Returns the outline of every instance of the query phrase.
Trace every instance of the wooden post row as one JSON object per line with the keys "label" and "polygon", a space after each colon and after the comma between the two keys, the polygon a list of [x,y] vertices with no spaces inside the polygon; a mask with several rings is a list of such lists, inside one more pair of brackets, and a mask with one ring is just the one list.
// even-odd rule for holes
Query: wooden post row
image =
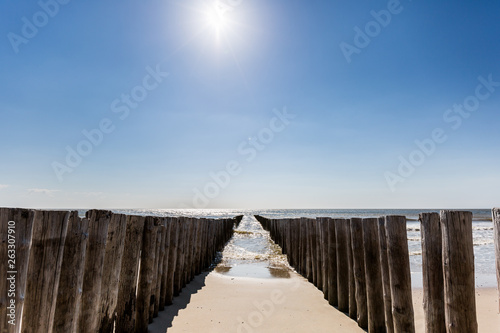
{"label": "wooden post row", "polygon": [[499,296],[499,314],[500,312],[500,208],[494,208],[492,211],[494,227],[494,240],[496,252],[496,271],[498,288]]}

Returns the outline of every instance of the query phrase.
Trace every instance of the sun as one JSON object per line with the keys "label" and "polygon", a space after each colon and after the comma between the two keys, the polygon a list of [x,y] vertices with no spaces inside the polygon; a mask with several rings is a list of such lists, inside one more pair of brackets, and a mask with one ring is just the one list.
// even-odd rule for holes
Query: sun
{"label": "sun", "polygon": [[229,19],[230,13],[235,9],[221,1],[214,1],[211,5],[207,6],[204,13],[205,19],[205,28],[211,31],[215,34],[217,40],[219,40],[221,37],[229,32],[231,24],[231,20]]}
{"label": "sun", "polygon": [[221,32],[226,29],[228,24],[228,20],[224,12],[215,7],[216,6],[209,8],[206,13],[206,22],[208,26],[212,29],[217,32]]}

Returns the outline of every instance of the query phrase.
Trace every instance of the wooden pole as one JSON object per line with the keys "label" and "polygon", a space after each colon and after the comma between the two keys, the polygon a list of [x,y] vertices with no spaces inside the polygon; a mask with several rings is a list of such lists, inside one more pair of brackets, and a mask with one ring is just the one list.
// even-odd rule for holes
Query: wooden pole
{"label": "wooden pole", "polygon": [[159,306],[159,300],[160,296],[159,293],[161,282],[160,276],[161,272],[160,264],[162,259],[161,254],[161,247],[164,246],[164,237],[165,233],[164,218],[158,217],[156,222],[157,226],[157,231],[155,245],[155,260],[153,266],[153,277],[151,286],[150,297],[150,306],[149,323],[153,323],[153,318],[158,316]]}
{"label": "wooden pole", "polygon": [[349,268],[347,245],[347,221],[344,219],[335,219],[336,250],[337,260],[337,274],[338,296],[338,310],[345,312],[349,312]]}
{"label": "wooden pole", "polygon": [[87,245],[82,293],[82,297],[80,313],[77,325],[77,331],[82,332],[97,332],[99,324],[99,308],[101,296],[101,284],[103,273],[107,237],[108,229],[112,214],[110,211],[98,210],[89,210],[86,214],[87,219],[89,219],[89,237]]}
{"label": "wooden pole", "polygon": [[[196,234],[194,248],[195,252],[194,267],[193,277],[201,273],[202,272],[201,255],[203,248],[204,243],[202,242],[203,236],[205,229],[205,220],[203,217],[202,219],[198,219],[196,225]],[[237,225],[236,221],[235,223],[234,221],[233,225]]]}
{"label": "wooden pole", "polygon": [[383,284],[384,306],[385,320],[387,333],[394,333],[394,327],[392,314],[392,310],[391,289],[389,268],[388,264],[387,247],[387,242],[385,224],[385,218],[381,216],[378,220],[378,235],[380,251],[380,257],[381,273]]}
{"label": "wooden pole", "polygon": [[319,256],[321,259],[321,274],[322,288],[323,294],[325,299],[328,299],[328,262],[327,264],[328,256],[328,246],[329,248],[328,239],[328,218],[319,217],[318,219],[317,217],[319,230],[320,239],[319,241],[321,245],[320,248],[320,252]]}
{"label": "wooden pole", "polygon": [[292,219],[291,221],[290,219],[291,225],[292,243],[293,245],[291,251],[291,260],[290,264],[298,271],[298,259],[299,255],[300,233],[300,219]]}
{"label": "wooden pole", "polygon": [[383,286],[382,282],[380,258],[378,235],[378,220],[375,218],[364,218],[362,224],[363,230],[364,252],[366,280],[366,288],[368,315],[368,332],[379,333],[385,333],[386,331],[384,307]]}
{"label": "wooden pole", "polygon": [[323,269],[324,265],[323,250],[324,245],[322,241],[322,220],[315,219],[316,247],[316,269],[315,267],[316,273],[316,285],[319,290],[323,291],[323,274],[324,270]]}
{"label": "wooden pole", "polygon": [[349,317],[356,320],[357,318],[357,313],[356,294],[354,274],[353,267],[353,257],[351,241],[351,237],[350,220],[348,219],[346,220],[347,226],[347,233],[346,237],[347,241],[348,266],[349,282]]}
{"label": "wooden pole", "polygon": [[[185,222],[187,225],[186,242],[184,247],[185,261],[184,267],[183,278],[182,288],[184,288],[187,284],[190,279],[192,266],[192,253],[193,241],[194,219],[192,218],[187,218]],[[217,239],[220,234],[219,232],[216,237]],[[216,240],[219,241],[219,239]]]}
{"label": "wooden pole", "polygon": [[149,314],[151,302],[151,293],[153,281],[154,268],[156,249],[156,243],[159,223],[157,217],[147,216],[145,220],[144,232],[142,245],[139,280],[137,294],[137,308],[135,328],[135,332],[142,333],[147,333],[150,316]]}
{"label": "wooden pole", "polygon": [[306,250],[305,254],[306,270],[305,269],[306,274],[305,276],[311,284],[312,282],[313,284],[312,259],[312,241],[311,232],[312,234],[311,225],[311,219],[307,217],[305,224],[305,235],[306,239],[305,242]]}
{"label": "wooden pole", "polygon": [[137,305],[136,290],[138,281],[140,253],[142,247],[142,243],[144,230],[145,220],[145,216],[127,216],[126,227],[126,233],[124,243],[124,254],[122,260],[120,273],[117,306],[116,332],[132,332],[135,328],[135,321]]}
{"label": "wooden pole", "polygon": [[293,238],[294,233],[293,232],[292,227],[293,227],[291,219],[287,219],[286,222],[287,242],[287,248],[286,253],[288,261],[291,267],[293,267],[294,266],[293,261],[293,249],[296,243],[294,243]]}
{"label": "wooden pole", "polygon": [[442,257],[442,239],[439,213],[420,213],[419,218],[421,226],[422,260],[423,286],[423,304],[425,319],[425,326],[426,332],[446,333],[444,303],[444,287]]}
{"label": "wooden pole", "polygon": [[364,329],[368,328],[368,319],[367,296],[365,273],[365,256],[363,240],[363,220],[360,218],[350,218],[351,243],[353,256],[353,271],[355,282],[355,295],[357,307],[357,320],[358,326]]}
{"label": "wooden pole", "polygon": [[[182,288],[182,284],[183,280],[182,281],[184,270],[184,260],[185,255],[184,255],[186,239],[187,225],[184,217],[180,217],[177,221],[179,230],[179,234],[177,248],[177,257],[174,281],[174,296],[178,296]],[[212,252],[213,250],[214,243],[213,245],[214,240],[212,238],[211,243]]]}
{"label": "wooden pole", "polygon": [[[30,253],[29,252],[32,236],[34,214],[33,210],[13,208],[0,208],[0,258],[2,258],[0,264],[0,288],[0,313],[0,331],[4,332],[19,332],[21,327],[21,314],[23,310],[27,280],[27,273]],[[10,284],[15,281],[15,294],[13,298]],[[15,307],[10,304],[11,300],[15,300]],[[9,272],[18,272],[16,273],[7,273]]]}
{"label": "wooden pole", "polygon": [[122,261],[124,250],[124,239],[126,234],[127,220],[126,215],[120,214],[113,214],[109,224],[106,244],[101,287],[101,294],[99,320],[99,332],[104,333],[112,333],[113,331],[116,318],[116,307],[118,295],[119,281]]}
{"label": "wooden pole", "polygon": [[338,295],[337,272],[337,252],[336,229],[336,220],[328,218],[327,222],[328,238],[327,242],[328,246],[327,259],[328,289],[328,300],[330,305],[334,306],[338,306]]}
{"label": "wooden pole", "polygon": [[52,330],[57,298],[58,288],[68,223],[70,213],[66,211],[35,211],[33,224],[32,239],[27,275],[27,280],[25,302],[22,319],[22,332],[27,333],[44,333]]}
{"label": "wooden pole", "polygon": [[88,238],[89,220],[85,218],[81,220],[76,210],[70,213],[66,240],[64,248],[58,292],[53,329],[53,332],[75,332],[81,304],[86,251]]}
{"label": "wooden pole", "polygon": [[316,223],[316,219],[308,219],[309,242],[309,254],[310,270],[311,274],[310,275],[312,284],[317,287],[318,286],[317,282],[317,236],[316,229],[317,231]]}
{"label": "wooden pole", "polygon": [[298,271],[301,275],[306,277],[306,270],[307,264],[306,266],[307,250],[307,219],[305,218],[300,218],[300,240],[299,247],[300,245],[299,251],[300,249],[299,264],[299,269]]}
{"label": "wooden pole", "polygon": [[162,249],[163,252],[162,273],[160,284],[160,292],[159,307],[159,311],[163,311],[165,307],[166,303],[167,292],[168,284],[168,271],[173,268],[169,265],[169,257],[170,253],[169,252],[171,237],[172,230],[172,226],[171,219],[165,217],[165,230],[164,245]]}
{"label": "wooden pole", "polygon": [[166,286],[165,305],[171,305],[172,303],[174,292],[174,275],[176,271],[177,254],[178,248],[177,249],[179,230],[179,224],[177,218],[168,217],[168,222],[166,222],[170,224],[170,234],[168,252],[168,265],[166,281]]}
{"label": "wooden pole", "polygon": [[406,218],[403,216],[386,216],[385,221],[388,260],[391,288],[392,312],[393,316],[394,332],[399,333],[414,333],[415,331],[413,306],[412,301],[411,280],[406,225]]}
{"label": "wooden pole", "polygon": [[442,210],[440,214],[443,250],[444,293],[445,303],[445,313],[447,333],[462,332],[477,333],[476,305],[475,300],[474,260],[472,227],[472,212]]}
{"label": "wooden pole", "polygon": [[499,314],[500,312],[500,208],[494,208],[492,211],[493,216],[494,230],[494,240],[496,251],[496,268],[497,280],[499,295]]}

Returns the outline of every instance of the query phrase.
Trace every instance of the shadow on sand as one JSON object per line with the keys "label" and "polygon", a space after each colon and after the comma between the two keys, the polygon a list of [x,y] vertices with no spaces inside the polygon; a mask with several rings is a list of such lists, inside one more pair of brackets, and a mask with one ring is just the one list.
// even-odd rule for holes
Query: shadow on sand
{"label": "shadow on sand", "polygon": [[173,298],[173,304],[165,307],[164,311],[160,311],[158,317],[154,318],[153,323],[148,326],[148,332],[155,333],[166,332],[168,328],[172,327],[172,323],[174,319],[178,314],[180,310],[185,309],[189,303],[193,294],[195,294],[205,286],[205,280],[208,275],[212,270],[208,270],[203,272],[195,277],[193,280],[182,289],[179,295]]}

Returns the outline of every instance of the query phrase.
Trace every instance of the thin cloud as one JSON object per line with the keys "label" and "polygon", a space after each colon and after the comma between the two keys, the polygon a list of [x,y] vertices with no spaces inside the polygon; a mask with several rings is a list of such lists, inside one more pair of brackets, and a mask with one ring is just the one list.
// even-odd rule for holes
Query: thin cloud
{"label": "thin cloud", "polygon": [[10,186],[8,185],[0,184],[0,190],[3,189],[7,188],[8,187]]}
{"label": "thin cloud", "polygon": [[55,192],[60,192],[60,190],[56,190],[44,189],[35,188],[33,189],[29,189],[27,190],[30,195],[37,194],[41,194],[46,195],[50,197],[53,197]]}
{"label": "thin cloud", "polygon": [[75,192],[76,195],[80,195],[86,197],[99,197],[101,198],[106,197],[105,193],[101,192]]}

